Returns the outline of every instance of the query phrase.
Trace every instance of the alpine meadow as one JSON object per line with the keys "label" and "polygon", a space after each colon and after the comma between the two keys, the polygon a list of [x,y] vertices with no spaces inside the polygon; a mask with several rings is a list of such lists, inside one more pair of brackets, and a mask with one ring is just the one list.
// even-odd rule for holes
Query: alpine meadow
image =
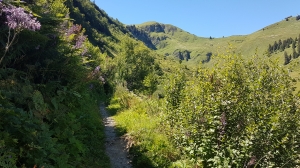
{"label": "alpine meadow", "polygon": [[118,150],[129,152],[130,166],[140,168],[164,167],[177,168],[185,167],[202,168],[230,168],[300,167],[300,16],[291,16],[249,34],[217,38],[211,37],[199,37],[173,25],[153,21],[134,25],[126,25],[110,16],[94,2],[86,0],[0,0],[0,167],[7,168],[71,168],[76,167],[105,168],[114,167],[111,163],[118,162],[118,158],[109,157],[107,147],[116,141],[109,142],[105,139],[107,123],[104,122],[100,107],[103,103],[115,123],[116,136],[127,144]]}

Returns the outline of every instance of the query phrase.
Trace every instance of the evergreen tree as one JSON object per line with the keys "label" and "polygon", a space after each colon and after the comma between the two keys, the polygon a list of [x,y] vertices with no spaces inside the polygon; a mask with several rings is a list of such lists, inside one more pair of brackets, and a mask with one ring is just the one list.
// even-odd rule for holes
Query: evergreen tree
{"label": "evergreen tree", "polygon": [[[293,56],[294,60],[296,58],[298,58],[298,54],[293,46]],[[294,43],[293,42],[293,44],[294,44]]]}
{"label": "evergreen tree", "polygon": [[300,55],[300,33],[298,38],[297,51],[299,57]]}
{"label": "evergreen tree", "polygon": [[280,48],[277,48],[281,50],[279,51],[284,51],[284,49],[285,49],[287,45],[287,41],[285,40],[283,40],[283,42]]}
{"label": "evergreen tree", "polygon": [[293,51],[293,58],[295,58],[293,59],[298,58],[298,53],[296,51],[296,41],[293,41],[292,45]]}
{"label": "evergreen tree", "polygon": [[293,42],[293,39],[292,38],[288,38],[287,41],[287,43],[286,48],[290,48],[290,46]]}
{"label": "evergreen tree", "polygon": [[276,52],[277,48],[278,50],[278,45],[277,41],[275,41],[273,47],[273,52]]}
{"label": "evergreen tree", "polygon": [[280,49],[283,43],[282,44],[281,38],[278,43],[278,45],[277,49]]}
{"label": "evergreen tree", "polygon": [[296,41],[293,41],[292,46],[293,49],[297,48],[296,47]]}
{"label": "evergreen tree", "polygon": [[286,65],[290,63],[291,58],[287,53],[285,50],[284,55],[284,65]]}
{"label": "evergreen tree", "polygon": [[272,44],[269,44],[268,51],[270,53],[274,52],[273,51],[273,46],[270,45]]}

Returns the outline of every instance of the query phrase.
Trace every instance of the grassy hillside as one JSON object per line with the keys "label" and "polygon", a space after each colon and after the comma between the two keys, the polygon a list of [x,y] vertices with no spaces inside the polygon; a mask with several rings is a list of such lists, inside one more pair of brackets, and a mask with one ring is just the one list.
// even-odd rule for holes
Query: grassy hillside
{"label": "grassy hillside", "polygon": [[[295,39],[300,33],[300,21],[295,19],[295,17],[291,17],[288,22],[284,20],[273,24],[259,30],[251,34],[246,36],[245,40],[238,49],[244,54],[242,55],[248,55],[253,54],[253,53],[257,47],[258,51],[258,55],[264,53],[267,49],[269,44],[272,44],[271,45],[276,41],[280,40],[281,39],[283,40],[291,37],[291,38]],[[278,58],[282,61],[283,55],[283,53],[278,53],[273,55],[273,57]]]}
{"label": "grassy hillside", "polygon": [[[141,24],[135,26],[140,29],[144,30],[149,33],[149,35],[155,45],[157,49],[157,52],[163,55],[167,55],[172,56],[173,52],[178,49],[182,50],[186,50],[190,51],[191,58],[187,64],[190,65],[198,65],[201,61],[206,59],[206,55],[209,51],[216,55],[219,52],[224,52],[228,46],[229,43],[235,47],[237,51],[242,53],[246,57],[248,57],[255,54],[257,48],[257,54],[262,55],[267,49],[269,44],[272,44],[280,39],[295,38],[299,35],[300,31],[300,21],[297,21],[295,17],[291,17],[288,21],[284,20],[273,24],[259,30],[251,34],[242,36],[236,35],[227,37],[219,38],[208,38],[198,37],[183,30],[177,27],[167,24],[163,24],[155,22],[148,22]],[[164,31],[156,32],[158,31],[149,31],[149,27],[156,25],[161,25],[164,29]],[[283,53],[278,52],[271,57],[278,59],[283,63]]]}

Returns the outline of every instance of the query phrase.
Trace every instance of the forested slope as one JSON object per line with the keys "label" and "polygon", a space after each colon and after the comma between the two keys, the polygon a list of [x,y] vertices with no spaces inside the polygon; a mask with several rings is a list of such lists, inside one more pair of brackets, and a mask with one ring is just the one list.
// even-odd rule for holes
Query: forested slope
{"label": "forested slope", "polygon": [[[0,86],[0,167],[109,167],[109,162],[104,153],[104,144],[103,124],[99,115],[99,101],[108,102],[114,87],[118,82],[128,86],[128,88],[137,90],[144,89],[153,92],[153,85],[142,84],[145,77],[154,78],[160,69],[159,65],[155,63],[155,54],[141,43],[131,38],[126,29],[122,24],[111,18],[94,4],[87,0],[38,0],[14,1],[6,0],[0,2]],[[136,61],[142,65],[146,64],[151,66],[136,66]],[[127,58],[126,54],[132,57]]]}

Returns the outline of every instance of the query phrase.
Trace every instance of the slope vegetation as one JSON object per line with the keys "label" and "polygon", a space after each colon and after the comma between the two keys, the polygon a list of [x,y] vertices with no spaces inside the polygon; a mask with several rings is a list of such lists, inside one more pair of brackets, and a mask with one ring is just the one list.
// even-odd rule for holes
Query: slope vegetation
{"label": "slope vegetation", "polygon": [[[253,55],[256,53],[260,55],[264,54],[267,50],[269,45],[281,39],[294,38],[298,37],[299,34],[300,22],[294,17],[288,19],[288,21],[284,20],[265,27],[249,35],[236,35],[228,37],[216,38],[208,37],[210,38],[198,37],[172,25],[153,22],[148,22],[137,25],[129,25],[126,27],[133,28],[149,35],[147,41],[148,45],[150,40],[156,48],[157,52],[165,56],[176,57],[183,60],[189,60],[188,64],[197,65],[202,62],[207,62],[207,53],[211,53],[214,55],[224,52],[228,48],[228,44],[232,44],[233,47],[235,47],[237,52],[239,52],[246,57]],[[283,53],[273,54],[275,58],[279,58],[282,63],[283,61]],[[190,54],[178,54],[178,51],[185,51]],[[139,39],[138,35],[131,31],[135,37]]]}
{"label": "slope vegetation", "polygon": [[[116,84],[119,83],[132,90],[148,93],[152,93],[155,89],[158,76],[161,71],[160,66],[156,62],[156,54],[131,36],[123,24],[109,17],[104,11],[88,0],[34,0],[18,2],[6,0],[0,2],[0,122],[0,167],[86,167],[110,167],[109,160],[104,151],[104,144],[105,140],[102,120],[99,114],[99,101],[108,102]],[[143,82],[146,78],[151,82]]]}

